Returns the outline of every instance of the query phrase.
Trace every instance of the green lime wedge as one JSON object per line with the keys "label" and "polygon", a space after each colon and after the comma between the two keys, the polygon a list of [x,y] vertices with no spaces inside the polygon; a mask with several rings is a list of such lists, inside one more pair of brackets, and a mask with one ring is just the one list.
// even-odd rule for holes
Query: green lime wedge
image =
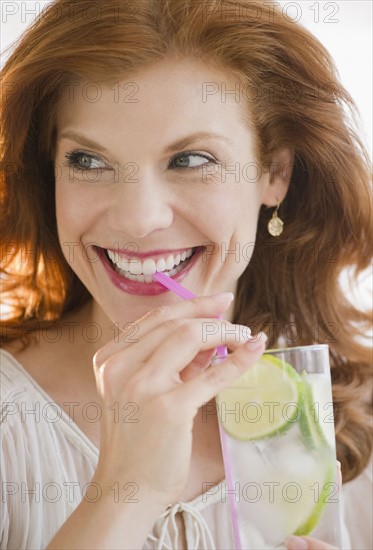
{"label": "green lime wedge", "polygon": [[326,437],[316,411],[313,394],[312,387],[307,381],[307,373],[302,374],[304,389],[301,398],[302,415],[299,421],[299,426],[302,439],[306,447],[314,456],[319,457],[320,464],[325,464],[324,482],[319,492],[319,497],[316,502],[311,514],[297,529],[294,534],[299,536],[306,535],[312,532],[320,520],[327,502],[330,491],[330,484],[335,480],[335,471],[336,467],[334,459],[334,450],[329,443]]}
{"label": "green lime wedge", "polygon": [[[321,518],[324,511],[326,505],[330,496],[330,488],[335,478],[336,465],[334,460],[327,465],[325,472],[325,481],[320,491],[320,494],[315,505],[313,510],[311,514],[296,530],[293,534],[298,536],[302,536],[310,534],[318,524]],[[319,460],[323,460],[321,456]]]}
{"label": "green lime wedge", "polygon": [[220,422],[224,430],[233,438],[243,440],[257,440],[273,436],[284,432],[292,426],[299,415],[299,409],[298,405],[303,385],[301,378],[292,366],[269,354],[265,355],[228,388],[218,393],[216,400],[218,407]]}
{"label": "green lime wedge", "polygon": [[328,442],[326,438],[318,417],[314,402],[312,387],[307,381],[307,377],[303,375],[303,390],[300,401],[300,404],[302,412],[299,422],[299,426],[304,443],[309,450],[314,450],[323,446],[329,446]]}

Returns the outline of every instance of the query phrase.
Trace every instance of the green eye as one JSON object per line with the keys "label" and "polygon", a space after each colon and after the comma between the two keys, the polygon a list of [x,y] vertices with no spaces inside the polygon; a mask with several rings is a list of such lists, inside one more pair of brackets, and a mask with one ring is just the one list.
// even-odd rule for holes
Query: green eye
{"label": "green eye", "polygon": [[[66,154],[65,157],[68,161],[68,165],[73,167],[77,170],[81,170],[102,169],[107,167],[98,157],[85,153],[76,151],[71,153]],[[100,167],[99,163],[103,163]]]}
{"label": "green eye", "polygon": [[86,168],[91,168],[92,158],[87,155],[81,155],[80,159],[78,161],[78,165],[81,167]]}
{"label": "green eye", "polygon": [[201,167],[201,166],[210,162],[214,162],[214,159],[205,155],[200,154],[196,153],[182,153],[174,157],[171,162],[171,166],[174,168],[188,168],[195,169]]}

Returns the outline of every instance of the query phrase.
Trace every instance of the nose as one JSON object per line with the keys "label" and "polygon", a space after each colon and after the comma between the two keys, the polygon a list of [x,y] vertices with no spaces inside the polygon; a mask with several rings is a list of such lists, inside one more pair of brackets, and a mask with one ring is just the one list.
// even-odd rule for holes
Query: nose
{"label": "nose", "polygon": [[114,231],[124,233],[129,237],[136,239],[141,239],[160,229],[164,229],[172,225],[174,214],[172,203],[172,194],[166,184],[162,182],[162,178],[153,174],[140,174],[140,172],[129,182],[117,183],[118,187],[114,196],[109,215],[109,224]]}

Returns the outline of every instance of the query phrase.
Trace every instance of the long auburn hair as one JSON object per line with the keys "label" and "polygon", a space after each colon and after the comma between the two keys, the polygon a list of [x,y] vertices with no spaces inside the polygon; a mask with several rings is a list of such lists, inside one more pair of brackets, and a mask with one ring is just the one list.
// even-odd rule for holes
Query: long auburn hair
{"label": "long auburn hair", "polygon": [[21,38],[2,71],[2,93],[0,110],[2,271],[3,301],[9,307],[0,327],[2,343],[21,339],[27,341],[27,336],[85,304],[91,297],[62,255],[57,236],[54,199],[55,120],[59,97],[66,84],[84,79],[109,83],[171,56],[194,57],[215,65],[236,76],[249,89],[248,117],[256,136],[256,152],[259,165],[267,166],[275,152],[284,147],[294,149],[295,157],[289,190],[279,212],[286,228],[279,238],[269,237],[266,226],[273,211],[261,207],[256,242],[251,262],[238,281],[234,321],[268,332],[270,348],[284,341],[292,346],[326,342],[330,346],[338,458],[341,462],[344,481],[354,479],[367,464],[372,450],[371,428],[372,382],[369,350],[358,337],[370,326],[370,314],[358,310],[346,300],[339,282],[341,271],[350,265],[356,278],[370,263],[371,251],[369,243],[372,209],[369,159],[354,129],[355,104],[340,83],[331,57],[315,37],[268,2],[241,0],[104,0],[54,0]]}

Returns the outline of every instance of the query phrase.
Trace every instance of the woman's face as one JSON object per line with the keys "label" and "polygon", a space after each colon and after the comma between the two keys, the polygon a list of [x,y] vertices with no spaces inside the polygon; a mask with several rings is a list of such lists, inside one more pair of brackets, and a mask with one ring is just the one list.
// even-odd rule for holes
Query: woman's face
{"label": "woman's face", "polygon": [[247,266],[253,250],[259,209],[262,203],[275,205],[275,195],[283,195],[259,168],[254,157],[254,139],[245,119],[247,106],[243,97],[239,98],[237,83],[222,73],[196,61],[164,61],[112,85],[83,82],[69,88],[63,96],[58,109],[56,167],[56,213],[60,243],[66,260],[111,320],[120,321],[128,307],[136,317],[158,305],[179,299],[151,280],[153,270],[176,269],[171,275],[197,296],[235,289],[237,280]]}

